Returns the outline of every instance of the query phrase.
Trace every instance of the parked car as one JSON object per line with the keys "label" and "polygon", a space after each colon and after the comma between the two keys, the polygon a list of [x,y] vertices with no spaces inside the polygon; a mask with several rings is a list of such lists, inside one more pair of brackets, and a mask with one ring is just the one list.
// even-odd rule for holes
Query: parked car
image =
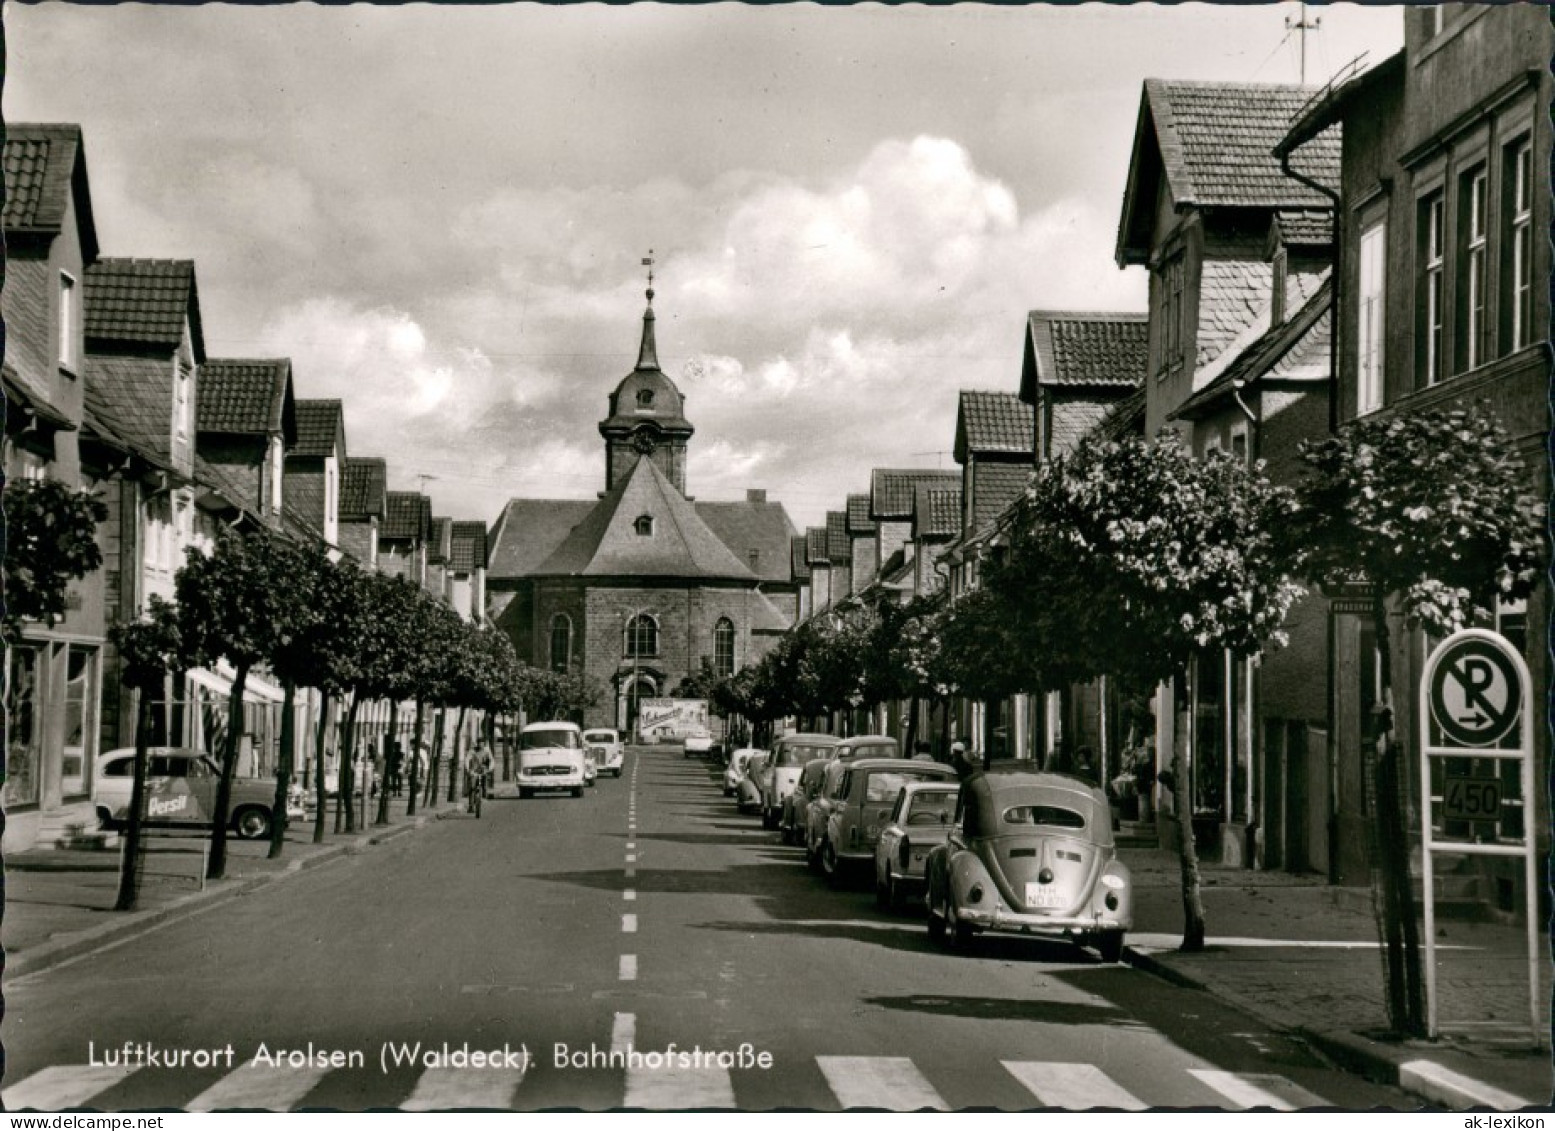
{"label": "parked car", "polygon": [[862,735],[838,740],[835,749],[835,757],[841,760],[848,760],[858,758],[902,758],[900,746],[896,739],[889,736],[879,735]]}
{"label": "parked car", "polygon": [[932,780],[922,780],[906,783],[899,792],[887,824],[880,834],[875,851],[875,888],[877,903],[884,908],[897,909],[904,905],[908,896],[922,887],[925,861],[931,849],[945,842],[952,827],[958,791],[956,784]]}
{"label": "parked car", "polygon": [[780,838],[783,843],[803,847],[806,841],[807,818],[809,805],[815,800],[823,784],[826,767],[835,759],[831,756],[834,750],[828,750],[823,756],[811,759],[802,769],[794,789],[784,800],[779,822]]}
{"label": "parked car", "polygon": [[574,797],[582,797],[587,780],[585,751],[580,728],[569,721],[532,722],[520,732],[517,784],[520,799],[533,797],[539,791],[569,790]]}
{"label": "parked car", "polygon": [[783,821],[788,800],[795,790],[804,767],[808,762],[835,748],[840,740],[834,736],[816,734],[796,733],[779,737],[774,744],[771,757],[766,766],[762,809],[763,827],[776,829]]}
{"label": "parked car", "polygon": [[[148,751],[144,824],[156,826],[211,825],[221,768],[216,760],[194,748],[156,747]],[[121,748],[102,753],[95,761],[91,796],[100,826],[107,829],[121,829],[127,822],[132,789],[135,749]],[[241,838],[262,838],[270,835],[275,795],[275,779],[234,778],[229,808],[229,828]],[[305,820],[306,814],[298,787],[289,792],[286,813],[288,820]]]}
{"label": "parked car", "polygon": [[582,738],[586,746],[596,751],[596,763],[601,773],[609,773],[617,779],[621,777],[624,765],[624,745],[617,730],[604,728],[583,730]]}
{"label": "parked car", "polygon": [[599,762],[594,750],[585,744],[583,748],[584,752],[584,768],[585,786],[590,787],[596,786],[599,773]]}
{"label": "parked car", "polygon": [[804,843],[807,863],[813,870],[821,871],[821,847],[825,839],[830,812],[841,803],[840,793],[849,763],[834,758],[825,767],[822,780],[806,810]]}
{"label": "parked car", "polygon": [[723,792],[726,797],[734,796],[742,779],[745,775],[747,763],[751,757],[765,752],[757,748],[741,748],[733,752],[723,774]]}
{"label": "parked car", "polygon": [[828,807],[825,832],[819,851],[821,870],[834,884],[841,884],[872,860],[880,833],[889,821],[897,796],[909,782],[956,782],[956,775],[949,767],[923,762],[912,762],[897,758],[859,758],[845,764],[833,804]]}
{"label": "parked car", "polygon": [[741,813],[759,811],[761,804],[759,777],[770,754],[764,751],[758,751],[747,759],[745,766],[745,772],[737,783],[735,797],[737,807]]}
{"label": "parked car", "polygon": [[706,757],[713,753],[717,744],[708,730],[699,728],[688,732],[683,741],[683,751],[685,759],[695,756]]}
{"label": "parked car", "polygon": [[1132,912],[1130,873],[1116,857],[1108,802],[1102,789],[1063,773],[977,773],[962,784],[952,830],[944,844],[930,851],[925,863],[926,901],[930,938],[962,946],[981,931],[1024,933],[1064,939],[1095,947],[1106,962],[1119,960]]}

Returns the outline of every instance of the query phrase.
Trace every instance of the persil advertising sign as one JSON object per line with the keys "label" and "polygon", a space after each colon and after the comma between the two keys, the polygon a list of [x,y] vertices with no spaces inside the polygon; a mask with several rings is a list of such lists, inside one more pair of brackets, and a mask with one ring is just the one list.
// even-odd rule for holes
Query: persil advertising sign
{"label": "persil advertising sign", "polygon": [[638,731],[646,741],[670,741],[684,738],[689,734],[708,730],[708,705],[704,699],[642,699],[638,708]]}

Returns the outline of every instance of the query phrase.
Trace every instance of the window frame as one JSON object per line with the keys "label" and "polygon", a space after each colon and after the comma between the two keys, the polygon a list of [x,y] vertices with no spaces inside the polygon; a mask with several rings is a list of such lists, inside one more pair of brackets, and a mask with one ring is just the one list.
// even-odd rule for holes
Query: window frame
{"label": "window frame", "polygon": [[633,520],[633,526],[634,534],[639,537],[653,537],[655,533],[655,520],[653,515],[643,514]]}
{"label": "window frame", "polygon": [[[573,628],[570,616],[562,611],[552,615],[548,651],[548,670],[564,675],[570,672],[572,665],[573,637]],[[558,629],[562,634],[562,653],[560,667],[557,662],[558,654]]]}
{"label": "window frame", "polygon": [[1455,274],[1454,347],[1454,375],[1472,370],[1487,362],[1491,351],[1488,332],[1489,298],[1489,167],[1481,155],[1462,163],[1463,167],[1456,174],[1457,201],[1455,223],[1457,263],[1452,266]]}
{"label": "window frame", "polygon": [[79,364],[75,327],[80,301],[80,292],[77,278],[70,272],[61,268],[58,274],[58,365],[61,370],[73,376]]}
{"label": "window frame", "polygon": [[1537,195],[1532,131],[1519,125],[1512,139],[1502,145],[1502,238],[1501,257],[1504,265],[1499,290],[1505,311],[1501,320],[1507,353],[1533,346],[1534,297],[1533,266],[1535,257],[1534,204]]}
{"label": "window frame", "polygon": [[1416,250],[1420,267],[1417,277],[1418,292],[1417,333],[1419,384],[1424,387],[1434,386],[1447,376],[1444,355],[1447,344],[1447,322],[1444,311],[1447,304],[1446,237],[1446,187],[1437,181],[1417,197],[1417,225]]}
{"label": "window frame", "polygon": [[713,631],[713,667],[720,678],[727,678],[733,674],[735,662],[736,631],[732,620],[726,616],[718,618]]}
{"label": "window frame", "polygon": [[[1361,417],[1382,409],[1386,403],[1387,254],[1388,218],[1384,212],[1367,223],[1363,220],[1357,245],[1357,296],[1355,341],[1356,391],[1356,416]],[[1368,288],[1368,250],[1375,256],[1376,277]]]}
{"label": "window frame", "polygon": [[660,628],[657,617],[653,614],[645,611],[636,613],[627,620],[624,632],[624,655],[628,658],[642,659],[657,658],[660,654]]}

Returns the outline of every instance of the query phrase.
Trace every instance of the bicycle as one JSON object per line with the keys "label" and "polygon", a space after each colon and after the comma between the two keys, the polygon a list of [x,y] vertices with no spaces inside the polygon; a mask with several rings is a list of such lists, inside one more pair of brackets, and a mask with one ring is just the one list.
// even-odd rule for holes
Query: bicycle
{"label": "bicycle", "polygon": [[473,814],[478,820],[481,816],[483,799],[486,791],[486,777],[485,773],[467,769],[465,776],[466,800],[466,811]]}

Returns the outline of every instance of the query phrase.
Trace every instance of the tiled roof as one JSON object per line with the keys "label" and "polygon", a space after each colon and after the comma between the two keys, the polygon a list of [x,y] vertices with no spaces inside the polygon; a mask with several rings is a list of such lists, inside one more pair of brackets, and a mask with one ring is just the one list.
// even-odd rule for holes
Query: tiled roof
{"label": "tiled roof", "polygon": [[477,569],[484,569],[487,564],[487,531],[484,523],[477,521],[453,521],[451,535],[452,549],[450,567],[455,573],[470,573]]}
{"label": "tiled roof", "polygon": [[1034,418],[1033,408],[1014,393],[970,390],[961,390],[959,399],[954,458],[963,463],[973,454],[996,453],[1031,453],[1033,448]]}
{"label": "tiled roof", "polygon": [[847,515],[845,511],[829,511],[826,516],[827,546],[827,558],[833,564],[849,564],[851,560],[851,544],[847,529]]}
{"label": "tiled roof", "polygon": [[1145,433],[1146,409],[1146,386],[1142,384],[1112,406],[1092,431],[1101,438],[1115,441],[1130,437],[1143,437]]}
{"label": "tiled roof", "polygon": [[937,488],[923,484],[916,492],[914,520],[915,532],[918,538],[953,538],[961,531],[961,488]]}
{"label": "tiled roof", "polygon": [[194,476],[196,483],[219,496],[228,506],[255,514],[259,514],[258,483],[257,473],[244,476],[231,466],[211,461],[196,453],[194,460]]}
{"label": "tiled roof", "polygon": [[992,521],[1023,492],[1033,473],[1033,467],[1029,464],[995,463],[979,463],[974,477],[971,522],[972,528],[978,528]]}
{"label": "tiled roof", "polygon": [[[756,580],[752,573],[713,532],[652,460],[638,460],[629,475],[598,502],[588,516],[570,532],[560,546],[534,570],[535,575],[562,576],[660,577]],[[652,520],[651,534],[637,534],[637,520],[646,516]]]}
{"label": "tiled roof", "polygon": [[[1317,90],[1311,87],[1146,80],[1146,96],[1153,111],[1168,179],[1176,202],[1215,206],[1261,206],[1304,205],[1323,207],[1330,202],[1321,194],[1284,173],[1273,151]],[[1291,166],[1332,189],[1339,188],[1340,137],[1336,131],[1319,135]]]}
{"label": "tiled roof", "polygon": [[287,418],[291,417],[291,431],[295,434],[295,418],[291,410],[291,362],[284,359],[229,359],[209,360],[201,367],[197,387],[197,429],[201,432],[261,434],[286,431]]}
{"label": "tiled roof", "polygon": [[1238,353],[1214,379],[1170,414],[1172,418],[1196,419],[1204,415],[1231,392],[1234,382],[1252,383],[1265,376],[1291,380],[1324,379],[1328,375],[1331,291],[1326,281],[1286,322],[1265,331]]}
{"label": "tiled roof", "polygon": [[173,417],[171,379],[167,362],[148,358],[110,357],[88,354],[85,361],[84,404],[143,452],[165,462],[171,460]]}
{"label": "tiled roof", "polygon": [[283,487],[283,517],[295,516],[322,529],[325,507],[325,495],[322,477],[316,474],[286,476]]}
{"label": "tiled roof", "polygon": [[[285,533],[302,542],[316,544],[327,544],[320,523],[313,522],[309,513],[300,508],[294,508],[288,503],[283,503],[281,528]],[[322,510],[322,493],[319,498],[320,514]]]}
{"label": "tiled roof", "polygon": [[412,540],[427,541],[431,522],[430,501],[424,496],[415,492],[388,491],[385,500],[385,513],[379,529],[379,539]]}
{"label": "tiled roof", "polygon": [[343,401],[337,399],[299,400],[295,402],[297,425],[297,441],[287,455],[312,458],[324,458],[336,453],[337,445],[344,455]]}
{"label": "tiled roof", "polygon": [[113,342],[164,346],[170,351],[179,347],[186,321],[189,325],[196,362],[205,358],[193,261],[120,258],[103,258],[91,265],[85,273],[84,334],[89,343]]}
{"label": "tiled roof", "polygon": [[[1316,87],[1208,82],[1171,82],[1150,78],[1144,83],[1119,231],[1117,257],[1120,264],[1143,262],[1149,251],[1149,232],[1156,220],[1158,180],[1164,176],[1166,193],[1176,207],[1322,208],[1329,204],[1327,197],[1285,173],[1273,152],[1316,91]],[[1316,137],[1291,159],[1292,168],[1336,191],[1339,183],[1340,139],[1337,128]]]}
{"label": "tiled roof", "polygon": [[961,476],[960,470],[911,469],[873,469],[871,483],[871,516],[876,519],[911,519],[916,488],[920,484],[950,487],[959,485]]}
{"label": "tiled roof", "polygon": [[387,476],[385,459],[376,457],[352,457],[347,459],[341,478],[341,492],[339,509],[341,521],[361,522],[384,514]]}
{"label": "tiled roof", "polygon": [[811,527],[806,530],[807,550],[807,558],[810,566],[829,565],[829,550],[828,532],[826,527]]}
{"label": "tiled roof", "polygon": [[1383,92],[1390,87],[1396,89],[1402,84],[1406,71],[1406,53],[1402,49],[1368,70],[1357,73],[1360,59],[1347,66],[1326,86],[1310,98],[1277,146],[1277,152],[1289,152],[1303,147],[1315,137],[1337,123],[1341,123],[1355,105],[1365,112],[1375,107]]}
{"label": "tiled roof", "polygon": [[758,590],[754,593],[750,606],[750,628],[752,632],[771,633],[784,632],[793,626],[793,618],[787,615],[764,593]]}
{"label": "tiled roof", "polygon": [[870,495],[865,493],[847,495],[847,528],[850,534],[869,534],[876,532],[876,525],[870,514]]}
{"label": "tiled roof", "polygon": [[1281,210],[1276,213],[1275,221],[1281,242],[1288,246],[1314,248],[1331,246],[1333,241],[1333,212],[1327,209],[1315,210]]}
{"label": "tiled roof", "polygon": [[445,517],[432,517],[429,526],[428,549],[428,563],[446,563],[452,557],[452,519]]}
{"label": "tiled roof", "polygon": [[1039,385],[1122,388],[1133,387],[1144,378],[1148,364],[1148,317],[1145,313],[1046,311],[1030,311],[1024,353],[1020,400],[1035,405]]}
{"label": "tiled roof", "polygon": [[916,569],[916,559],[907,555],[905,547],[896,549],[887,559],[878,574],[878,584],[888,588],[899,589],[910,589]]}
{"label": "tiled roof", "polygon": [[809,579],[810,571],[808,559],[808,538],[803,535],[795,535],[791,540],[791,561],[792,575],[795,581]]}
{"label": "tiled roof", "polygon": [[796,531],[784,507],[780,503],[749,498],[739,501],[697,501],[693,505],[696,514],[728,548],[757,577],[768,582],[787,583],[791,580],[790,557],[791,541]]}
{"label": "tiled roof", "polygon": [[5,196],[0,222],[6,233],[28,233],[57,234],[62,230],[68,205],[73,198],[82,235],[84,259],[89,265],[98,255],[81,131],[79,125],[8,123],[2,159]]}
{"label": "tiled roof", "polygon": [[494,580],[516,580],[532,575],[537,567],[557,549],[575,527],[586,519],[598,503],[589,500],[512,499],[504,508],[491,532],[488,576]]}

